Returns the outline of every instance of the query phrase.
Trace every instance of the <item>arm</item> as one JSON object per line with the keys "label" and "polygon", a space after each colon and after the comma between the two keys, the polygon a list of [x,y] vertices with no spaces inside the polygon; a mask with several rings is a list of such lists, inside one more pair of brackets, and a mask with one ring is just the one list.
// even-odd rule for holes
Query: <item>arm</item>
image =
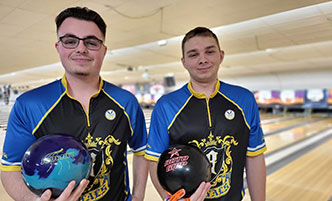
{"label": "arm", "polygon": [[1,180],[4,187],[6,191],[14,200],[23,201],[29,201],[36,200],[38,197],[29,190],[26,186],[19,171],[11,171],[13,172],[2,171],[1,174]]}
{"label": "arm", "polygon": [[157,175],[157,162],[153,161],[149,161],[149,165],[150,175],[151,180],[155,188],[159,194],[162,199],[164,199],[168,196],[166,192],[164,191],[159,182]]}
{"label": "arm", "polygon": [[52,200],[57,201],[77,201],[80,196],[88,184],[88,180],[82,180],[78,187],[73,191],[73,190],[75,186],[75,182],[73,180],[57,199],[51,199],[51,191],[49,190],[46,191],[39,197],[31,192],[26,186],[19,171],[7,172],[2,171],[1,174],[1,180],[4,187],[7,192],[14,200],[21,201],[48,201]]}
{"label": "arm", "polygon": [[134,154],[133,161],[133,190],[132,201],[143,201],[144,199],[145,190],[146,186],[148,171],[148,161],[143,157],[145,156],[135,156]]}
{"label": "arm", "polygon": [[265,163],[264,154],[259,154],[261,155],[251,157],[247,156],[246,161],[246,174],[249,192],[252,201],[265,201],[266,175],[266,170]]}

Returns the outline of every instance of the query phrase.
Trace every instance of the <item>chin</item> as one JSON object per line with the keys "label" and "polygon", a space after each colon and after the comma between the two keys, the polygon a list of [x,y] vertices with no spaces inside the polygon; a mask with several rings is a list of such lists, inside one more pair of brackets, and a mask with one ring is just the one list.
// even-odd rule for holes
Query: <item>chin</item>
{"label": "chin", "polygon": [[80,76],[87,76],[90,74],[86,72],[76,72],[73,74]]}

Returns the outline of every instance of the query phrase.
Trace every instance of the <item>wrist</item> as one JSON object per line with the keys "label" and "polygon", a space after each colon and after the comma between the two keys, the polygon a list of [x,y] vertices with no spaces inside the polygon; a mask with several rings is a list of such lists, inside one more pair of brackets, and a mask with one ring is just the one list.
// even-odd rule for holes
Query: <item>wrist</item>
{"label": "wrist", "polygon": [[136,196],[132,196],[132,201],[143,201],[144,200],[144,196],[138,196],[140,197]]}

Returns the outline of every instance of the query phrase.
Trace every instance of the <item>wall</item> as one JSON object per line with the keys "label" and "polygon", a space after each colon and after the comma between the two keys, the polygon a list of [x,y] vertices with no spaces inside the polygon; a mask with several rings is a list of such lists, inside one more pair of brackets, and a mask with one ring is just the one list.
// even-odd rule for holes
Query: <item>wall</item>
{"label": "wall", "polygon": [[247,88],[252,91],[257,90],[271,90],[294,89],[312,89],[319,88],[317,89],[323,88],[332,89],[332,68],[331,71],[316,72],[304,73],[282,74],[266,75],[262,76],[242,77],[232,78],[228,78],[222,79],[222,76],[220,79],[232,84],[239,85]]}

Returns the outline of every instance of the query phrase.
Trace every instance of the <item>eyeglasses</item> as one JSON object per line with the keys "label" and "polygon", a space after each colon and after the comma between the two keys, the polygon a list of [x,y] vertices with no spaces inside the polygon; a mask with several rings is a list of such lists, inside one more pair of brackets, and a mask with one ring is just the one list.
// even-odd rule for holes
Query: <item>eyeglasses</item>
{"label": "eyeglasses", "polygon": [[83,42],[83,43],[87,49],[97,51],[95,50],[99,50],[103,44],[103,41],[99,39],[94,36],[89,36],[85,38],[80,38],[76,36],[72,35],[65,35],[59,38],[64,48],[70,49],[74,49],[77,48],[81,39]]}

